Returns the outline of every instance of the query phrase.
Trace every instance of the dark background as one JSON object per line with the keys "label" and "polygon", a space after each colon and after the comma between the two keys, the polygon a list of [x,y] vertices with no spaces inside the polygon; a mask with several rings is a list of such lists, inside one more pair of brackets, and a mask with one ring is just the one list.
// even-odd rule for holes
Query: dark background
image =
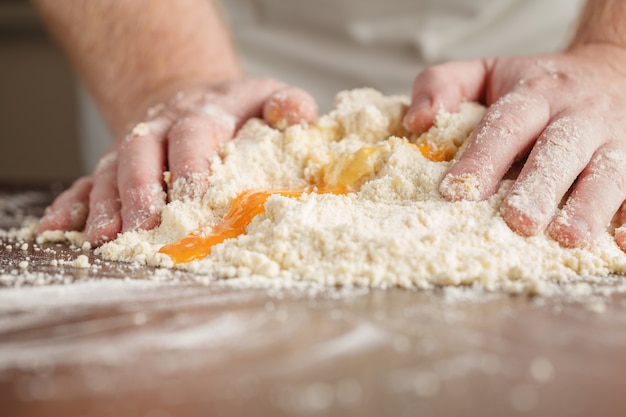
{"label": "dark background", "polygon": [[70,180],[80,175],[82,170],[78,137],[77,100],[76,82],[60,50],[49,38],[32,4],[25,0],[0,0],[0,182],[29,182],[47,180]]}

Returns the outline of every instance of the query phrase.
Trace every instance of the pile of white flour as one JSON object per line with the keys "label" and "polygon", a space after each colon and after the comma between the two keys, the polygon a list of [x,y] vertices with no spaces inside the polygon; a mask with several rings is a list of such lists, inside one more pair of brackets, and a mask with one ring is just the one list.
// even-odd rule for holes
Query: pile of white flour
{"label": "pile of white flour", "polygon": [[161,225],[152,231],[126,232],[95,252],[106,259],[167,267],[174,267],[171,258],[157,251],[164,245],[176,242],[198,228],[204,228],[206,234],[229,210],[233,199],[244,190],[294,189],[312,184],[320,185],[329,181],[333,168],[365,146],[375,150],[365,163],[366,173],[355,185],[356,192],[343,195],[310,193],[296,199],[275,195],[266,200],[266,213],[253,218],[245,234],[216,246],[207,258],[174,266],[216,278],[262,276],[278,280],[307,281],[329,285],[393,286],[427,288],[437,285],[482,285],[492,290],[543,292],[547,283],[626,272],[626,255],[617,246],[608,232],[601,234],[591,249],[565,249],[546,236],[523,237],[511,231],[497,211],[511,181],[504,181],[498,193],[485,202],[448,202],[439,197],[438,186],[451,163],[429,161],[411,141],[445,148],[460,146],[484,113],[484,107],[466,102],[458,114],[440,114],[434,127],[421,138],[406,137],[400,123],[407,104],[405,97],[386,97],[370,88],[339,93],[336,109],[313,126],[294,126],[282,131],[272,129],[260,120],[250,120],[240,131],[235,139],[224,146],[212,161],[209,192],[200,200],[169,203],[163,213]]}

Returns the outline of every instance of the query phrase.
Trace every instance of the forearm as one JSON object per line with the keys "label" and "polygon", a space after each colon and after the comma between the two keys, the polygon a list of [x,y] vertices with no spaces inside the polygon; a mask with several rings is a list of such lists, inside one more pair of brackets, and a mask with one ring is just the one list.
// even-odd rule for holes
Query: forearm
{"label": "forearm", "polygon": [[147,107],[188,86],[200,83],[215,83],[239,76],[240,72],[227,30],[211,0],[183,0],[169,1],[147,0],[118,1],[96,0],[35,0],[41,13],[54,35],[66,52],[78,74],[86,84],[115,134],[119,136],[135,121],[141,118]]}
{"label": "forearm", "polygon": [[572,43],[572,46],[591,43],[599,43],[618,46],[626,46],[626,17],[626,2],[622,0],[588,0],[581,14],[580,22]]}

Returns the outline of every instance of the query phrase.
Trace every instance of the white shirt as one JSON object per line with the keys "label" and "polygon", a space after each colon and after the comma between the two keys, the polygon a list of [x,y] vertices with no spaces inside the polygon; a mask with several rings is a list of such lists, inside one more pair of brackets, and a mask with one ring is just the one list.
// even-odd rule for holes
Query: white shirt
{"label": "white shirt", "polygon": [[250,74],[271,76],[307,89],[319,100],[323,111],[329,110],[337,90],[371,85],[388,94],[410,94],[411,83],[420,70],[427,66],[447,61],[498,55],[514,55],[549,52],[564,48],[569,40],[582,4],[582,0],[223,0],[222,4],[229,18],[234,38],[245,68]]}

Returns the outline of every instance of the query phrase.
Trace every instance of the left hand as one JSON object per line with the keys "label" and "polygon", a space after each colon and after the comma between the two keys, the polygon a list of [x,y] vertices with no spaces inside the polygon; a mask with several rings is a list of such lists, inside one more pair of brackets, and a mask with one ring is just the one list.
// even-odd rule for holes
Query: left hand
{"label": "left hand", "polygon": [[[471,135],[466,149],[440,184],[440,193],[448,200],[482,200],[492,195],[513,163],[525,159],[524,166],[501,205],[501,214],[511,229],[525,236],[534,235],[545,230],[562,245],[568,247],[583,247],[589,245],[600,231],[605,230],[618,210],[620,224],[626,223],[626,116],[626,49],[608,44],[586,44],[559,54],[522,57],[505,57],[450,63],[432,67],[419,74],[414,83],[412,102],[403,122],[408,130],[419,133],[430,127],[440,107],[454,112],[463,101],[481,101],[489,107],[485,116]],[[615,238],[619,246],[626,251],[626,227],[616,230]]]}
{"label": "left hand", "polygon": [[[240,127],[251,117],[262,117],[271,127],[282,128],[300,122],[313,123],[317,118],[317,106],[313,97],[305,91],[273,79],[241,78],[218,84],[198,85],[182,91],[163,103],[146,111],[146,118],[129,131],[100,161],[93,174],[79,179],[53,202],[39,223],[39,232],[50,230],[83,230],[85,239],[93,246],[98,246],[116,238],[118,233],[133,230],[149,230],[160,224],[161,212],[167,201],[202,197],[209,187],[210,161],[222,144],[233,138]],[[167,169],[171,174],[171,184],[164,184],[163,174]]]}

